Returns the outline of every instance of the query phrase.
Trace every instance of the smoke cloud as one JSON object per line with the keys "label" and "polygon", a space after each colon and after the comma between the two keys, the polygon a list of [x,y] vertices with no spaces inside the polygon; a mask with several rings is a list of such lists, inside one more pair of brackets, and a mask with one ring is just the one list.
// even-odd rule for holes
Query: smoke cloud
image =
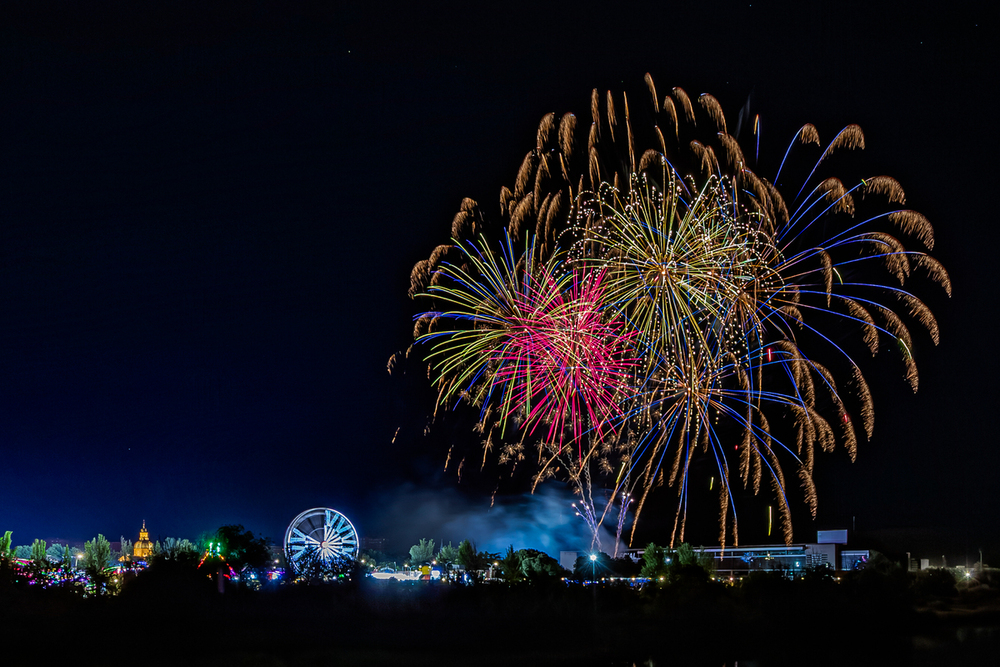
{"label": "smoke cloud", "polygon": [[[391,550],[403,552],[422,538],[434,539],[436,546],[451,541],[456,547],[461,540],[470,539],[480,551],[502,552],[512,545],[515,549],[528,548],[539,550],[558,558],[559,551],[589,551],[591,543],[591,534],[584,520],[575,513],[572,504],[577,498],[566,485],[548,482],[533,494],[498,498],[491,508],[488,498],[467,498],[454,489],[424,489],[409,485],[380,495],[379,508],[371,520],[370,530],[361,527],[362,536],[385,537]],[[614,551],[615,539],[614,532],[604,527],[601,534],[601,550],[610,553]]]}

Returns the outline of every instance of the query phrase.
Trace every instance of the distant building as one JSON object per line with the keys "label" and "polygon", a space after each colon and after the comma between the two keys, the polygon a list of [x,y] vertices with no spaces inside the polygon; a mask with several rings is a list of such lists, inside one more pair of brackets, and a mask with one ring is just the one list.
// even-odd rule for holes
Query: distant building
{"label": "distant building", "polygon": [[148,560],[153,554],[153,545],[149,538],[149,534],[146,528],[144,520],[139,536],[139,540],[134,543],[133,548],[133,558],[137,560]]}
{"label": "distant building", "polygon": [[[818,531],[816,543],[802,543],[789,545],[779,544],[732,547],[710,547],[695,550],[712,557],[716,574],[720,578],[740,578],[752,572],[781,572],[791,577],[802,576],[810,567],[827,566],[836,571],[846,571],[862,569],[870,556],[870,551],[861,549],[846,549],[847,530]],[[570,557],[575,558],[577,552],[560,552],[560,562],[570,562]],[[630,549],[625,552],[634,558],[641,556],[645,549]]]}
{"label": "distant building", "polygon": [[753,572],[764,571],[779,571],[791,576],[800,576],[810,567],[827,566],[836,571],[847,571],[863,568],[869,557],[869,550],[845,549],[842,544],[824,542],[786,545],[763,545],[720,548],[716,547],[705,548],[703,552],[712,554],[718,576],[739,577]]}

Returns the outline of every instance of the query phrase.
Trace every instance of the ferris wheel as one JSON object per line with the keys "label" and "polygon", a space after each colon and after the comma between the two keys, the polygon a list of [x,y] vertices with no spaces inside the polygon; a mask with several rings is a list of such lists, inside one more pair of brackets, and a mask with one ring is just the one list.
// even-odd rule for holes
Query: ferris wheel
{"label": "ferris wheel", "polygon": [[342,558],[356,558],[359,548],[359,540],[355,528],[345,516],[336,510],[320,507],[301,512],[290,524],[285,535],[284,546],[289,565],[294,570],[308,560],[317,559],[327,564]]}

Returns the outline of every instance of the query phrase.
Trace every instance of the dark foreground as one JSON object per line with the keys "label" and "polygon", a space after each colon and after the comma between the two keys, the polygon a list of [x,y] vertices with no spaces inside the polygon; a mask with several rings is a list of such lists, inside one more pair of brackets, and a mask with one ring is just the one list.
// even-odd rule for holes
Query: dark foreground
{"label": "dark foreground", "polygon": [[221,595],[212,589],[167,581],[127,588],[117,598],[85,599],[59,591],[8,591],[0,606],[0,627],[4,663],[78,666],[83,664],[176,665],[405,665],[409,667],[461,665],[661,665],[972,665],[995,664],[1000,653],[1000,607],[990,590],[918,602],[904,590],[874,585],[867,589],[823,582],[808,586],[766,578],[739,589],[701,581],[638,592],[627,587],[567,586],[557,581],[541,586],[405,584],[367,580],[339,586],[289,586],[252,593],[234,588]]}

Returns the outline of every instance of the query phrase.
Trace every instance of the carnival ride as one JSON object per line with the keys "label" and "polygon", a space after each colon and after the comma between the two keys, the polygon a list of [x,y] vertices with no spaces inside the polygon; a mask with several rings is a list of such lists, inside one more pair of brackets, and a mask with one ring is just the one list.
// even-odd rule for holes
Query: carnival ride
{"label": "carnival ride", "polygon": [[288,564],[293,571],[300,570],[306,563],[318,561],[329,565],[339,560],[356,558],[359,551],[359,538],[353,524],[342,514],[334,509],[319,507],[304,511],[293,519],[286,532],[284,540],[284,547]]}

